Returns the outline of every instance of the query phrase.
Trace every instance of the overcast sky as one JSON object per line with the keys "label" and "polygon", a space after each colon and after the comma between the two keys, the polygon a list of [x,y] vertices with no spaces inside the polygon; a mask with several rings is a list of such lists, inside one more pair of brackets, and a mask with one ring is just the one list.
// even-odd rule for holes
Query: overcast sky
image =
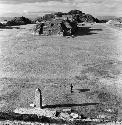
{"label": "overcast sky", "polygon": [[85,13],[88,13],[93,15],[94,16],[102,16],[106,15],[117,16],[121,16],[122,18],[122,0],[0,0],[0,16],[21,16],[21,15],[25,16],[32,15],[36,15],[40,16],[44,14],[49,12],[60,11],[66,12],[72,9],[78,9]]}

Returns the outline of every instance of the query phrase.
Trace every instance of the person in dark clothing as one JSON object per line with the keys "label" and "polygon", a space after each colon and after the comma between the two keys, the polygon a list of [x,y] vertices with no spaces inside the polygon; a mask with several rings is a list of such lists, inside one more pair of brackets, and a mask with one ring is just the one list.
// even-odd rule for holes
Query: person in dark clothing
{"label": "person in dark clothing", "polygon": [[39,34],[43,34],[43,31],[44,23],[41,23],[40,27]]}
{"label": "person in dark clothing", "polygon": [[72,84],[70,85],[71,89],[71,93],[73,93],[73,85]]}

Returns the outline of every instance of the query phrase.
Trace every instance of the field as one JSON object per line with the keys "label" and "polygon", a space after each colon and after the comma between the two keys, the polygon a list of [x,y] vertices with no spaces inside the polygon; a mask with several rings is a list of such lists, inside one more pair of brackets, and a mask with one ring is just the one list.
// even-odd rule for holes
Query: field
{"label": "field", "polygon": [[[100,103],[99,105],[95,105],[72,107],[72,108],[87,116],[94,116],[99,113],[105,113],[108,109],[114,112],[119,111],[119,119],[121,119],[121,110],[122,87],[121,83],[122,59],[121,41],[122,39],[120,30],[113,29],[109,27],[104,24],[87,24],[87,26],[82,27],[77,36],[73,38],[71,36],[70,38],[57,36],[41,36],[33,35],[32,30],[33,25],[19,26],[6,29],[0,29],[0,82],[0,111],[12,111],[20,107],[24,107],[28,108],[31,103],[33,103],[35,90],[38,86],[42,91],[43,101],[43,105],[70,104],[77,104]],[[90,89],[90,91],[82,93],[79,89]],[[74,93],[70,93],[70,87],[71,83],[73,86]]]}

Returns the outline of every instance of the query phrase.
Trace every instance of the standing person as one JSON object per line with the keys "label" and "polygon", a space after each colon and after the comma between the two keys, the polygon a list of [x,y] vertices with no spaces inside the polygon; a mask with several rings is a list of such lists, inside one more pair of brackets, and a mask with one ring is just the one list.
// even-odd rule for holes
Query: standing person
{"label": "standing person", "polygon": [[43,31],[44,23],[41,23],[40,27],[39,34],[43,34]]}
{"label": "standing person", "polygon": [[73,93],[73,85],[72,84],[70,85],[71,89],[71,93]]}

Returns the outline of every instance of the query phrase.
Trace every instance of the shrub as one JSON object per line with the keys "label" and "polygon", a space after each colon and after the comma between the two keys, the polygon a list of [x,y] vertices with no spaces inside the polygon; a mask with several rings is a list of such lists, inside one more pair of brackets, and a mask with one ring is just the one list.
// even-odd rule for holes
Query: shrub
{"label": "shrub", "polygon": [[31,24],[33,22],[27,18],[26,18],[22,16],[23,17],[16,17],[9,21],[8,21],[6,25],[9,26],[22,25]]}

